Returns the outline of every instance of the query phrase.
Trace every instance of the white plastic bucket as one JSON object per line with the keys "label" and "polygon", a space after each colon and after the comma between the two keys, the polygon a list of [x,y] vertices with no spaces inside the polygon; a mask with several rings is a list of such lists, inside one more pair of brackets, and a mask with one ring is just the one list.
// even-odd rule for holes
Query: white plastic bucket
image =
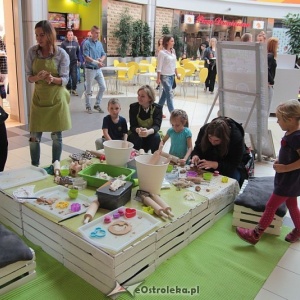
{"label": "white plastic bucket", "polygon": [[108,140],[110,141],[106,141],[103,143],[106,160],[107,164],[115,166],[125,166],[128,161],[129,161],[131,152],[132,152],[133,147],[133,143],[125,141],[119,140]]}
{"label": "white plastic bucket", "polygon": [[160,194],[160,190],[164,179],[169,162],[167,158],[160,156],[159,162],[155,165],[149,164],[148,163],[153,155],[142,155],[135,157],[136,163],[137,174],[139,185],[139,189],[155,194]]}

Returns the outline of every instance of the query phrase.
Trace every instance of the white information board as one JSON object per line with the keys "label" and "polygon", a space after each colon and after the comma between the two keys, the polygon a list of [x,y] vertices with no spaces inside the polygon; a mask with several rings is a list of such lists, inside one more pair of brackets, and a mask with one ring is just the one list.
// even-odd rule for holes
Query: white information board
{"label": "white information board", "polygon": [[242,124],[245,131],[250,134],[253,146],[257,152],[260,160],[261,154],[271,157],[275,157],[273,142],[268,131],[268,113],[269,101],[268,97],[267,62],[267,54],[266,45],[261,43],[229,42],[226,41],[217,43],[217,59],[218,93],[216,98],[219,96],[220,114],[231,118]]}

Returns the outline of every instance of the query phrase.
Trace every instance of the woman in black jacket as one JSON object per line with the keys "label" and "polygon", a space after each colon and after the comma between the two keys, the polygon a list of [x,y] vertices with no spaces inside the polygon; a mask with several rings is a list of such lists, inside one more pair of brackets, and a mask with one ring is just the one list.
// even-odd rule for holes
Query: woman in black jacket
{"label": "woman in black jacket", "polygon": [[271,104],[273,97],[273,86],[275,82],[275,79],[277,64],[276,60],[277,56],[278,42],[278,38],[272,37],[270,38],[269,38],[267,43],[268,61],[268,91],[269,99],[268,116],[269,116]]}
{"label": "woman in black jacket", "polygon": [[246,151],[244,140],[244,131],[242,126],[231,118],[222,117],[218,117],[202,127],[199,133],[193,150],[191,156],[191,163],[203,169],[211,171],[219,171],[221,175],[227,176],[236,179],[241,184],[244,179],[244,174],[245,166],[243,162],[243,158]]}
{"label": "woman in black jacket", "polygon": [[209,43],[209,47],[205,49],[204,56],[203,54],[203,59],[205,62],[205,67],[208,68],[208,74],[207,78],[205,82],[205,86],[204,91],[207,91],[207,88],[212,95],[214,91],[214,89],[217,71],[216,64],[216,48],[217,42],[216,38],[211,38]]}
{"label": "woman in black jacket", "polygon": [[144,85],[138,89],[138,102],[131,104],[130,105],[129,111],[130,129],[127,141],[128,140],[134,144],[134,149],[138,150],[143,149],[147,153],[150,149],[153,154],[159,148],[160,140],[160,136],[158,132],[160,129],[162,121],[162,106],[156,103],[154,103],[155,99],[155,93],[153,89],[148,85]]}

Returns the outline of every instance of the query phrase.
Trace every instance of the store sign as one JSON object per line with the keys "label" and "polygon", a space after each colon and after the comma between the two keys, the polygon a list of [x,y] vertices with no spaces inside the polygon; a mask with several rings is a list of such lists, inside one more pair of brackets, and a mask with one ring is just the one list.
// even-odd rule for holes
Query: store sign
{"label": "store sign", "polygon": [[208,25],[225,26],[241,27],[245,27],[246,28],[251,26],[251,24],[249,23],[244,23],[239,20],[240,21],[228,21],[224,20],[221,18],[216,18],[212,20],[209,20],[205,19],[205,17],[201,15],[199,15],[196,20],[196,23],[199,23]]}
{"label": "store sign", "polygon": [[188,14],[184,15],[184,23],[187,24],[194,24],[195,22],[195,16],[193,15],[186,15]]}
{"label": "store sign", "polygon": [[264,28],[264,21],[258,21],[254,20],[253,23],[253,29],[260,29],[260,30]]}

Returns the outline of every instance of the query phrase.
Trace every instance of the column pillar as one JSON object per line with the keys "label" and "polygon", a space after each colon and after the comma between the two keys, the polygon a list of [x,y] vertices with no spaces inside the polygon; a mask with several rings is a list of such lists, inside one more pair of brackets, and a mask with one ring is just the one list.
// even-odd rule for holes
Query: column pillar
{"label": "column pillar", "polygon": [[[22,7],[22,16],[23,38],[23,50],[24,60],[25,62],[26,53],[30,47],[36,44],[35,32],[34,28],[37,22],[48,19],[48,0],[20,0]],[[24,80],[26,88],[26,96],[28,97],[24,98],[25,102],[25,107],[27,122],[28,124],[28,120],[30,108],[30,104],[33,93],[34,88],[34,84],[29,83],[26,78],[27,78],[26,74]]]}
{"label": "column pillar", "polygon": [[146,9],[146,21],[148,24],[149,25],[152,38],[151,48],[153,52],[154,50],[155,52],[155,43],[154,45],[155,37],[155,27],[156,9],[156,0],[148,0],[148,3]]}

